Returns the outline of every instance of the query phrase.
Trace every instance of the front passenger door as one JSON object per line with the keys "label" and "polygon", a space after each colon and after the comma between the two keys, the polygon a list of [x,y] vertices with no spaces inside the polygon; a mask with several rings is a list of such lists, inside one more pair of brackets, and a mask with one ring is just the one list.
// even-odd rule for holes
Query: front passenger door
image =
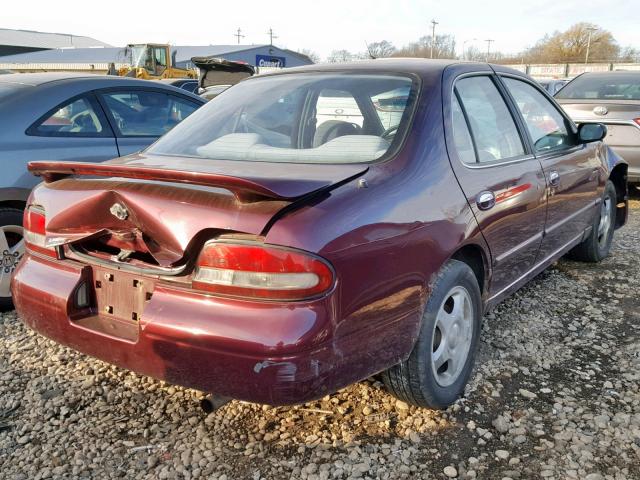
{"label": "front passenger door", "polygon": [[543,261],[572,245],[592,223],[596,210],[600,163],[595,154],[596,144],[580,144],[570,122],[545,95],[525,79],[503,76],[502,80],[515,101],[527,128],[535,154],[542,164],[548,186],[547,195],[547,217],[544,239],[541,246],[539,261]]}

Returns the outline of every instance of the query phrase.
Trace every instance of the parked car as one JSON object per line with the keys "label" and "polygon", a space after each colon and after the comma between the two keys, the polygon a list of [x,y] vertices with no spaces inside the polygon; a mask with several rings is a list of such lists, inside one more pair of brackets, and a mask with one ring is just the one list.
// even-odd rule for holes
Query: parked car
{"label": "parked car", "polygon": [[[246,79],[195,113],[143,153],[103,163],[30,162],[29,170],[45,179],[33,192],[25,216],[27,251],[13,278],[12,288],[19,315],[29,327],[64,345],[136,372],[225,397],[275,405],[307,402],[382,371],[388,389],[404,401],[420,406],[444,407],[457,400],[472,372],[483,314],[563,255],[595,263],[608,256],[614,231],[627,221],[626,164],[600,141],[606,132],[598,122],[576,126],[534,80],[506,67],[467,62],[390,59],[352,64],[305,67]],[[326,91],[355,99],[363,119],[360,129],[347,122],[330,129],[316,129],[319,95]],[[401,90],[409,91],[396,125],[383,126],[373,100]]]}
{"label": "parked car", "polygon": [[215,57],[209,56],[207,57],[194,57],[190,59],[198,69],[198,88],[196,93],[200,94],[206,101],[211,100],[230,87],[245,79],[255,75],[256,71],[255,67],[244,62],[231,61]]}
{"label": "parked car", "polygon": [[569,79],[537,79],[538,83],[551,95],[555,95],[560,89],[570,81]]}
{"label": "parked car", "polygon": [[119,77],[62,73],[6,74],[0,77],[0,158],[3,174],[0,178],[0,253],[3,253],[0,274],[0,310],[12,307],[9,289],[10,276],[25,250],[22,240],[22,211],[31,189],[38,181],[26,168],[29,160],[79,160],[97,162],[142,150],[204,103],[200,97],[161,83]]}
{"label": "parked car", "polygon": [[629,164],[628,182],[640,186],[640,72],[620,71],[621,72],[585,73],[577,77],[563,88],[556,96],[557,101],[561,104],[564,109],[577,123],[597,121],[606,125],[608,131],[604,141]]}
{"label": "parked car", "polygon": [[198,79],[181,78],[183,79],[163,79],[159,80],[159,81],[187,91],[191,93],[197,94],[198,86]]}

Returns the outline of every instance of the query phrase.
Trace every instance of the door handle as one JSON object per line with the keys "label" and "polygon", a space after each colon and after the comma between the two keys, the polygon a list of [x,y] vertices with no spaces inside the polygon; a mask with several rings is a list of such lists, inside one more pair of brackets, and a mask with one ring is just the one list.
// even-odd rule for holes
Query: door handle
{"label": "door handle", "polygon": [[482,191],[477,197],[476,201],[477,205],[480,210],[488,210],[492,208],[495,204],[495,196],[493,192],[489,191]]}
{"label": "door handle", "polygon": [[549,182],[551,186],[557,187],[560,183],[560,176],[558,172],[556,171],[551,171],[549,174]]}

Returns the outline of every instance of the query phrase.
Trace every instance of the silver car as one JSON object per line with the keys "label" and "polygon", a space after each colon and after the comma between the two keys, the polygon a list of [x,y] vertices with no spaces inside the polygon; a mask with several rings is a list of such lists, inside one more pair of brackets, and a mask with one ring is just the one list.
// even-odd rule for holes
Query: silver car
{"label": "silver car", "polygon": [[597,121],[606,125],[608,130],[605,142],[627,161],[629,165],[628,176],[628,183],[640,185],[640,72],[618,71],[619,72],[585,73],[577,77],[566,85],[554,96],[576,123]]}
{"label": "silver car", "polygon": [[550,95],[554,95],[570,81],[569,79],[538,79],[537,81],[540,85],[544,87]]}
{"label": "silver car", "polygon": [[142,150],[206,102],[198,96],[163,83],[120,77],[63,73],[32,73],[0,75],[0,237],[0,310],[11,307],[9,287],[10,277],[23,253],[22,226],[22,212],[30,192],[39,180],[27,171],[27,162],[34,160],[77,160],[98,162]]}

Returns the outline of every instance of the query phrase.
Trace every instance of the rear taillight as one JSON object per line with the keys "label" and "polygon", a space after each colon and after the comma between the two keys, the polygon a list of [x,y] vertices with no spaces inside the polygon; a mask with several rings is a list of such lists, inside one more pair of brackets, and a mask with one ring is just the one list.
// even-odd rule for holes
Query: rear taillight
{"label": "rear taillight", "polygon": [[27,249],[36,252],[55,258],[57,258],[57,254],[55,249],[46,247],[46,238],[45,227],[46,219],[44,210],[35,206],[31,206],[25,210],[23,218],[24,236],[25,244]]}
{"label": "rear taillight", "polygon": [[640,118],[636,118],[632,120],[635,122],[639,127],[640,125]]}
{"label": "rear taillight", "polygon": [[311,254],[302,251],[264,245],[238,243],[212,242],[205,245],[199,257],[192,284],[194,288],[219,294],[261,299],[280,300],[300,300],[318,296],[326,292],[333,286],[334,280],[333,271],[327,262]]}

